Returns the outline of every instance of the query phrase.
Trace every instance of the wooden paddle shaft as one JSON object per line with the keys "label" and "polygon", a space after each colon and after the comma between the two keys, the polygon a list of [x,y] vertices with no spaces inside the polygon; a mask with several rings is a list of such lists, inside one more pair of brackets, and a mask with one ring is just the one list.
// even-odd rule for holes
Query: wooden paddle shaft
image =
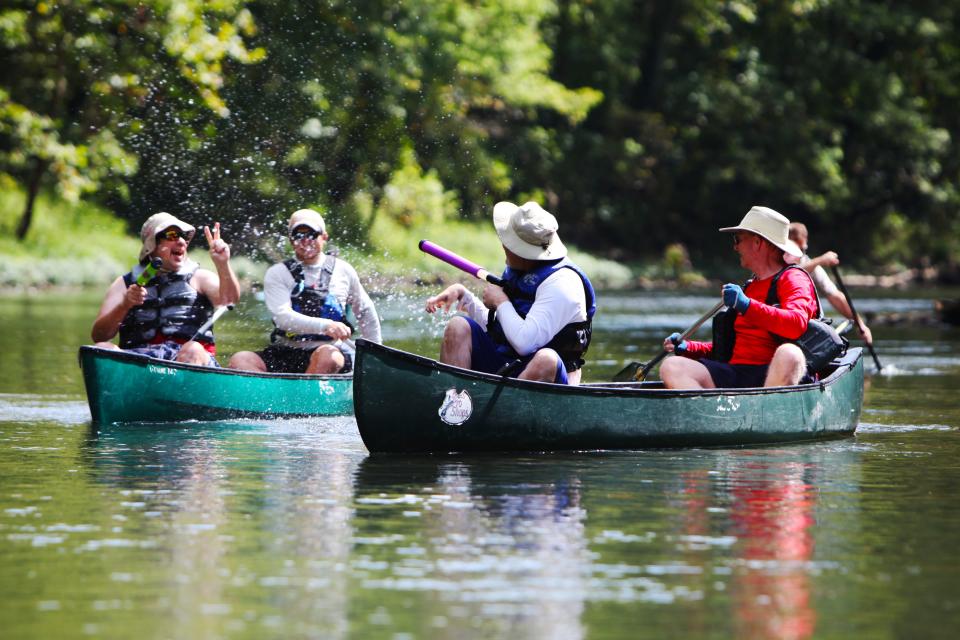
{"label": "wooden paddle shaft", "polygon": [[[707,320],[711,318],[724,307],[724,303],[720,301],[709,311],[698,319],[693,325],[683,332],[677,342],[681,342],[685,340],[695,333]],[[637,372],[636,380],[644,380],[648,372],[658,363],[668,355],[668,351],[664,350],[645,365]]]}

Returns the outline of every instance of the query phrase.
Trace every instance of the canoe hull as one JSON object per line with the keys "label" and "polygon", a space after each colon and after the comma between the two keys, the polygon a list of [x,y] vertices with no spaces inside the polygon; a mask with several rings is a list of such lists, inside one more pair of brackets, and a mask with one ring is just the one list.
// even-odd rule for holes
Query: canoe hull
{"label": "canoe hull", "polygon": [[656,447],[733,446],[805,441],[852,435],[859,421],[863,399],[863,367],[860,349],[851,349],[833,375],[816,384],[782,388],[693,391],[668,391],[655,383],[582,385],[578,387],[521,381],[476,373],[379,345],[358,341],[353,407],[361,436],[370,453],[420,453],[639,449]]}
{"label": "canoe hull", "polygon": [[80,348],[79,357],[92,418],[95,424],[138,422],[173,422],[189,420],[218,420],[242,418],[289,418],[293,417],[347,415],[352,414],[352,392],[353,380],[351,375],[329,375],[262,374],[196,366],[150,358],[124,352],[85,346]]}

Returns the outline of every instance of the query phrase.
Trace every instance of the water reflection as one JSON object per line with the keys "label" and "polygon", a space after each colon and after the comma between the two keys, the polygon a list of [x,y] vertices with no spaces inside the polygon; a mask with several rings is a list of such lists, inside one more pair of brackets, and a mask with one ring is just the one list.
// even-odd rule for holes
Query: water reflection
{"label": "water reflection", "polygon": [[[487,637],[492,630],[498,637],[581,638],[586,634],[581,619],[587,598],[589,558],[579,476],[565,465],[542,464],[538,459],[460,459],[448,462],[429,459],[407,460],[400,464],[395,460],[368,457],[361,464],[356,477],[358,548],[369,567],[377,567],[363,582],[366,589],[433,593],[438,599],[425,605],[432,609],[427,630],[432,637]],[[396,523],[399,517],[416,523],[417,536],[396,535],[412,526],[397,526],[391,536],[376,535],[388,523]]]}
{"label": "water reflection", "polygon": [[348,575],[352,533],[353,473],[362,451],[332,450],[325,447],[341,423],[214,423],[112,427],[91,430],[83,456],[90,479],[104,487],[105,502],[124,511],[114,515],[116,536],[147,537],[154,557],[126,571],[126,581],[175,584],[160,605],[189,636],[212,637],[227,629],[302,629],[307,636],[346,637],[348,629]]}

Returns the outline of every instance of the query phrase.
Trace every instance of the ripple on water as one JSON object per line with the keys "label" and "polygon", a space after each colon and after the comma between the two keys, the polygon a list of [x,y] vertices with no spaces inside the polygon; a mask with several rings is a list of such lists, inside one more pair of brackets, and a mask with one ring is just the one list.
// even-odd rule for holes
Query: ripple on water
{"label": "ripple on water", "polygon": [[870,423],[865,423],[861,422],[857,428],[857,433],[901,433],[921,431],[952,431],[957,430],[957,427],[939,424],[913,425],[894,425]]}
{"label": "ripple on water", "polygon": [[0,422],[28,423],[33,422],[54,422],[71,425],[89,422],[91,418],[86,401],[79,401],[70,396],[52,395],[17,394],[0,394]]}

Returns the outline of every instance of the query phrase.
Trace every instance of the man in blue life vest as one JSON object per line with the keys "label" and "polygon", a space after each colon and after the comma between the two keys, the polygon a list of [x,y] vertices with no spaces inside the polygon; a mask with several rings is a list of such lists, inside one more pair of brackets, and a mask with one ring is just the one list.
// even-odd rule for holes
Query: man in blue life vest
{"label": "man in blue life vest", "polygon": [[[149,217],[142,226],[140,234],[142,245],[138,264],[128,273],[116,279],[108,289],[90,334],[98,347],[126,350],[157,358],[195,364],[216,366],[214,337],[211,329],[197,334],[212,314],[214,307],[236,303],[240,294],[239,282],[230,265],[230,247],[220,238],[220,225],[216,222],[212,230],[205,226],[204,232],[217,273],[201,268],[187,257],[187,249],[196,231],[194,227],[165,212],[159,212]],[[154,259],[160,259],[161,265],[158,271],[142,287],[137,281]],[[119,332],[119,347],[110,342]]]}
{"label": "man in blue life vest", "polygon": [[323,252],[328,236],[322,216],[312,209],[302,209],[293,213],[288,222],[288,235],[296,257],[270,267],[264,275],[264,292],[266,305],[272,316],[275,328],[271,336],[271,344],[258,352],[244,351],[236,353],[229,362],[228,367],[253,371],[322,374],[346,373],[352,370],[354,350],[348,341],[353,330],[347,319],[347,308],[352,308],[364,338],[373,342],[381,342],[380,321],[373,303],[362,285],[354,268],[343,260]]}
{"label": "man in blue life vest", "polygon": [[596,308],[594,289],[585,273],[566,257],[568,252],[557,234],[558,224],[555,217],[533,201],[520,206],[505,201],[494,206],[493,221],[506,257],[503,287],[487,284],[479,298],[460,284],[454,284],[426,301],[426,311],[449,310],[456,304],[461,314],[450,319],[445,328],[440,357],[441,362],[482,372],[516,375],[521,379],[579,385],[586,351],[591,339],[593,318]]}

